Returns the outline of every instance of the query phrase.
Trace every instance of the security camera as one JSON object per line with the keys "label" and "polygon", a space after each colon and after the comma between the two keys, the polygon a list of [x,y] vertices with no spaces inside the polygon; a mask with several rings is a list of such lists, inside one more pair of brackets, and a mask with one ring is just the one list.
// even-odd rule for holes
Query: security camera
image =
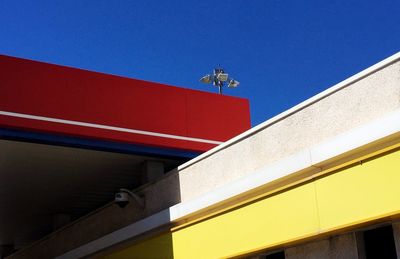
{"label": "security camera", "polygon": [[115,202],[120,208],[124,208],[125,206],[129,204],[129,195],[127,193],[123,192],[119,192],[115,194]]}
{"label": "security camera", "polygon": [[129,197],[132,197],[140,207],[144,208],[144,202],[143,198],[142,198],[137,195],[126,189],[121,188],[120,191],[115,194],[115,198],[114,200],[117,205],[121,208],[122,208],[126,207],[129,203],[130,202]]}

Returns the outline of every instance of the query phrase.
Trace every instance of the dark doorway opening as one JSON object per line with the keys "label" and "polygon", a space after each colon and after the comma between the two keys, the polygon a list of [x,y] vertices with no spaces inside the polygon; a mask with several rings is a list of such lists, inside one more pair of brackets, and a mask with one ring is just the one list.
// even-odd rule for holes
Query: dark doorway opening
{"label": "dark doorway opening", "polygon": [[391,225],[388,226],[381,227],[374,229],[365,231],[363,234],[364,243],[365,251],[365,255],[367,259],[379,259],[383,258],[388,259],[397,259],[395,243],[393,234],[393,230]]}

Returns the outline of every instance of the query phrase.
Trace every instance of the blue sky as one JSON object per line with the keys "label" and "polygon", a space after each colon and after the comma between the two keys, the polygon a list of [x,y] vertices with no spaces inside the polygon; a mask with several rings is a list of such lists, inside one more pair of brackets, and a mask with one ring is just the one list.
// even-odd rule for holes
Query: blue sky
{"label": "blue sky", "polygon": [[199,83],[198,79],[219,64],[242,84],[236,89],[226,89],[225,94],[249,98],[251,106],[252,124],[256,125],[389,56],[400,50],[400,0],[356,0],[331,1],[311,0],[306,1],[262,0],[241,0],[219,1],[211,0],[185,1],[167,0],[140,1],[68,0],[34,1],[0,0],[0,53],[146,80],[212,92],[218,92],[214,87]]}

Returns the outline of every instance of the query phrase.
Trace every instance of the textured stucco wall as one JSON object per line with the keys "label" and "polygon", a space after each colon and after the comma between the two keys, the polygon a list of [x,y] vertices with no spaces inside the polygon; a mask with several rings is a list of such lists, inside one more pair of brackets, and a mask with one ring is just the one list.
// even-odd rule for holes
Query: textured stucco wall
{"label": "textured stucco wall", "polygon": [[319,259],[323,258],[328,259],[354,259],[358,258],[357,244],[354,232],[346,235],[335,236],[328,239],[323,240],[304,244],[297,246],[285,249],[285,259]]}
{"label": "textured stucco wall", "polygon": [[[278,160],[349,130],[378,118],[389,112],[400,108],[400,61],[383,68],[314,103],[275,123],[266,127],[238,142],[180,170],[173,170],[155,182],[142,186],[138,192],[145,195],[146,209],[141,211],[131,205],[121,212],[120,208],[111,205],[91,215],[68,226],[62,231],[52,234],[47,239],[9,258],[49,258],[63,253],[161,210],[180,202],[190,200],[227,183],[249,174]],[[289,258],[301,258],[296,256],[306,253],[321,254],[328,253],[333,255],[340,254],[342,250],[332,249],[338,244],[348,245],[353,242],[353,236],[334,238],[320,243],[291,248],[286,251]],[[354,252],[348,247],[350,256]]]}
{"label": "textured stucco wall", "polygon": [[180,201],[178,174],[173,170],[167,177],[163,177],[156,182],[150,183],[142,187],[138,192],[145,197],[146,209],[142,209],[132,202],[122,209],[115,204],[111,204],[100,209],[92,214],[80,219],[79,220],[48,236],[35,244],[8,257],[8,259],[21,259],[42,258],[40,259],[52,258],[103,236],[132,223],[176,204]]}
{"label": "textured stucco wall", "polygon": [[400,107],[400,62],[396,62],[344,88],[274,124],[267,127],[259,132],[184,169],[179,172],[179,178],[182,202],[200,196],[206,192],[252,172],[273,162],[342,133],[360,125],[364,124]]}

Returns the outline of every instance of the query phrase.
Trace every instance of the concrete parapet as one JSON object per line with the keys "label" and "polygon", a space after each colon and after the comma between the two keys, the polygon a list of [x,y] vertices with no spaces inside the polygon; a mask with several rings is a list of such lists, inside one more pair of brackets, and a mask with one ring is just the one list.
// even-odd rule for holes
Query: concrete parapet
{"label": "concrete parapet", "polygon": [[288,117],[261,128],[253,134],[244,134],[244,139],[226,148],[222,149],[210,156],[185,168],[179,172],[181,194],[182,201],[190,200],[203,194],[208,191],[251,173],[258,169],[285,157],[289,156],[305,148],[310,147],[344,132],[373,120],[400,107],[400,62],[397,61],[372,74],[355,80],[343,88],[326,96],[318,101],[296,111]]}
{"label": "concrete parapet", "polygon": [[[210,151],[201,158],[190,162],[166,174],[154,182],[149,182],[136,191],[145,197],[146,207],[144,211],[132,204],[122,210],[116,206],[108,205],[77,221],[67,226],[9,258],[50,258],[64,253],[139,220],[183,201],[187,201],[200,196],[216,188],[250,174],[258,169],[336,136],[342,133],[374,120],[390,112],[400,108],[400,63],[398,59],[370,73],[365,73],[345,81],[340,87],[336,87],[312,101],[307,101],[284,116],[274,118],[248,132],[241,135],[239,140]],[[357,247],[354,234],[346,234],[328,239],[290,248],[285,250],[286,258],[357,258]]]}
{"label": "concrete parapet", "polygon": [[331,259],[353,259],[358,258],[357,245],[355,236],[354,232],[349,234],[346,234],[332,237],[328,239],[323,240],[309,243],[285,249],[285,259],[318,259],[322,258]]}

